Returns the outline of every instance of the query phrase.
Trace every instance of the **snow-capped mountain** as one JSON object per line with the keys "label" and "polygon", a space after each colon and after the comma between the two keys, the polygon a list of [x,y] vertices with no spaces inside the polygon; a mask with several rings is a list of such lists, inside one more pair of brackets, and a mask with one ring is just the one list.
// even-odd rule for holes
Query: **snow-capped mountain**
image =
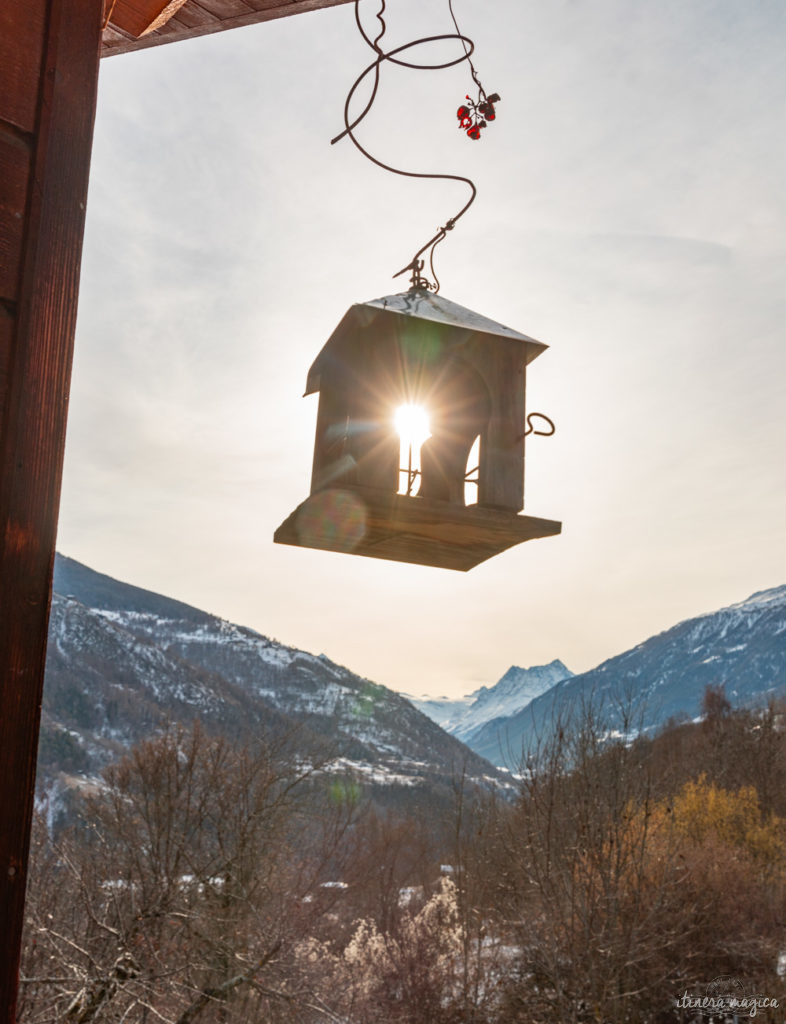
{"label": "snow-capped mountain", "polygon": [[734,706],[754,706],[766,703],[770,697],[786,696],[786,585],[755,593],[748,599],[703,616],[687,620],[586,672],[561,681],[516,714],[494,719],[472,734],[470,744],[474,750],[499,765],[508,765],[535,745],[539,737],[547,734],[558,713],[564,717],[573,709],[591,705],[599,710],[610,728],[632,731],[656,729],[672,718],[697,718],[706,686],[724,685],[726,695]]}
{"label": "snow-capped mountain", "polygon": [[459,698],[437,697],[404,695],[415,707],[445,730],[451,733],[453,724],[465,713],[474,702],[478,690],[474,693]]}
{"label": "snow-capped mountain", "polygon": [[573,674],[561,661],[556,659],[547,665],[524,668],[513,666],[491,687],[483,686],[467,696],[456,699],[445,698],[409,697],[414,705],[448,732],[472,746],[472,736],[488,722],[496,718],[510,716],[521,710],[534,699],[544,693],[559,682]]}
{"label": "snow-capped mountain", "polygon": [[441,779],[447,783],[466,766],[466,774],[476,778],[497,776],[496,771],[394,692],[322,657],[297,650],[177,601],[117,581],[57,555],[47,661],[39,765],[42,783],[62,771],[94,773],[128,746],[156,731],[167,719],[186,723],[199,719],[208,728],[242,740],[262,734],[293,737],[299,751],[331,756],[340,769],[370,781],[412,786]]}
{"label": "snow-capped mountain", "polygon": [[[697,717],[706,685],[722,685],[734,705],[752,705],[786,694],[786,586],[773,588],[711,614],[688,620],[576,677],[560,661],[528,669],[513,667],[492,687],[483,687],[461,700],[408,699],[325,658],[292,648],[172,599],[113,580],[59,555],[56,560],[38,774],[45,786],[59,773],[94,773],[130,745],[158,730],[166,719],[188,723],[198,718],[208,727],[242,739],[265,733],[295,736],[303,751],[328,751],[339,768],[368,780],[401,786],[448,785],[458,772],[479,779],[497,775],[486,760],[508,768],[548,730],[557,712],[589,703],[601,707],[610,728],[655,729],[672,717]],[[620,708],[631,708],[632,722],[622,722]]]}
{"label": "snow-capped mountain", "polygon": [[573,674],[558,658],[546,665],[524,668],[512,666],[492,688],[482,687],[474,694],[475,700],[449,731],[464,742],[469,743],[472,736],[487,722],[499,717],[512,715],[522,710],[533,700]]}

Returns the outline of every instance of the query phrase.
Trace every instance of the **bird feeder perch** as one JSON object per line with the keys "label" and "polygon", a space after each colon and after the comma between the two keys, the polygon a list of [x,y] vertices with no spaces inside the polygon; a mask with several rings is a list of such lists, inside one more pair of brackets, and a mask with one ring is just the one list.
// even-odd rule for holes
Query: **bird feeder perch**
{"label": "bird feeder perch", "polygon": [[521,515],[524,504],[525,367],[548,346],[421,288],[352,306],[317,357],[308,374],[306,394],[320,393],[310,495],[280,526],[273,537],[276,542],[466,571],[507,548],[527,540],[560,534],[561,522]]}

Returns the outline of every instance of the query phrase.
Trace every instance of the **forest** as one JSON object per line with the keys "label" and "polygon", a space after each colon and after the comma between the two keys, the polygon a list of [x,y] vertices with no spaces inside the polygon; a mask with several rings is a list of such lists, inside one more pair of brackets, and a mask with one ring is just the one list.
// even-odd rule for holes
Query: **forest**
{"label": "forest", "polygon": [[458,764],[449,792],[387,803],[355,780],[328,772],[324,761],[299,755],[296,735],[272,737],[241,747],[202,728],[172,725],[107,769],[101,782],[83,788],[63,825],[38,816],[32,846],[18,1019],[20,1023],[237,1024],[547,1024],[551,1022],[662,1022],[710,1019],[713,998],[719,1000],[714,1020],[781,1020],[786,964],[786,754],[783,706],[773,701],[765,710],[733,710],[721,686],[706,688],[701,722],[670,722],[655,736],[636,735],[635,722],[611,734],[598,707],[587,706],[553,725],[516,775],[514,795],[470,785]]}

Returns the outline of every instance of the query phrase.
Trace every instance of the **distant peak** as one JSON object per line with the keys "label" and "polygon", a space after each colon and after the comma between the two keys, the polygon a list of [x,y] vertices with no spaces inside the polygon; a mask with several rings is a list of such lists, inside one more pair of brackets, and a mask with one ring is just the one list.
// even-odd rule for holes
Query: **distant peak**
{"label": "distant peak", "polygon": [[562,678],[574,675],[560,659],[554,659],[549,664],[524,667],[514,665],[509,668],[496,685],[510,681],[519,682],[526,678],[541,678],[547,676],[558,676]]}

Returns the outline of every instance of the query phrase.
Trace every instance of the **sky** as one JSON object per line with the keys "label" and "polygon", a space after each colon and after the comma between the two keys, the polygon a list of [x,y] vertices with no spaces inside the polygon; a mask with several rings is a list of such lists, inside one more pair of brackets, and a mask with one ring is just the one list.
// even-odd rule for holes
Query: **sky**
{"label": "sky", "polygon": [[[455,0],[460,27],[476,44],[474,62],[485,90],[501,94],[496,120],[475,143],[458,131],[455,110],[472,85],[466,64],[438,73],[383,67],[378,99],[357,136],[378,158],[406,169],[467,175],[478,185],[478,199],[437,253],[441,295],[550,345],[528,372],[528,405],[555,420],[557,433],[528,442],[525,513],[563,521],[562,536],[522,544],[465,573],[272,544],[272,533],[309,492],[317,397],[302,397],[311,362],[351,304],[407,289],[394,274],[467,199],[466,185],[397,178],[366,161],[347,140],[329,145],[342,128],[345,93],[371,59],[348,5],[102,60],[58,541],[59,551],[109,575],[182,600],[334,661],[399,691],[458,696],[494,682],[512,665],[534,666],[556,659],[581,672],[681,621],[786,582],[786,8],[781,0],[665,0],[655,5],[629,0]],[[388,0],[386,46],[452,30],[446,0]],[[453,43],[409,52],[425,62],[457,55]],[[365,22],[373,33],[376,0],[362,0]]]}

